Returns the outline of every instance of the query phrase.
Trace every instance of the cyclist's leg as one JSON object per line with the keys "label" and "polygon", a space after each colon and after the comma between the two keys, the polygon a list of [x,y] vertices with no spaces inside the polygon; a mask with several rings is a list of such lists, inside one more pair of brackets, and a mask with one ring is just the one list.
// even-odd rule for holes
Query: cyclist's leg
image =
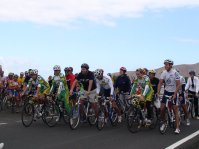
{"label": "cyclist's leg", "polygon": [[146,97],[146,102],[147,114],[147,118],[150,119],[152,118],[153,112],[153,107],[152,102],[153,96],[153,92],[149,93]]}
{"label": "cyclist's leg", "polygon": [[187,102],[186,101],[184,93],[181,97],[182,97],[182,98],[180,102],[181,105],[184,113],[185,114],[185,118],[188,119],[189,119],[189,114],[187,108]]}
{"label": "cyclist's leg", "polygon": [[166,113],[166,99],[164,95],[161,101],[160,112],[160,117],[161,121],[165,122],[166,118],[165,115],[166,117],[165,111]]}
{"label": "cyclist's leg", "polygon": [[178,101],[179,103],[178,98],[174,99],[173,98],[172,107],[172,108],[174,112],[176,125],[176,129],[179,129],[180,127],[180,122],[179,124],[180,120],[179,112],[179,108],[178,105],[179,107],[178,103]]}
{"label": "cyclist's leg", "polygon": [[91,103],[92,110],[93,108],[95,111],[96,116],[98,116],[99,111],[98,102],[98,100],[97,102],[95,96],[96,98],[96,89],[91,91],[89,96],[89,100]]}

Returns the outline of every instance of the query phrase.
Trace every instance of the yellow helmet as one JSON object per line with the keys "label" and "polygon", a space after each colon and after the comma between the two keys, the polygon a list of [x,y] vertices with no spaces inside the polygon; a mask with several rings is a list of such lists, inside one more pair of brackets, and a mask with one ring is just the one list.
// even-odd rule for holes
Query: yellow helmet
{"label": "yellow helmet", "polygon": [[156,71],[154,70],[149,70],[149,73],[156,74]]}

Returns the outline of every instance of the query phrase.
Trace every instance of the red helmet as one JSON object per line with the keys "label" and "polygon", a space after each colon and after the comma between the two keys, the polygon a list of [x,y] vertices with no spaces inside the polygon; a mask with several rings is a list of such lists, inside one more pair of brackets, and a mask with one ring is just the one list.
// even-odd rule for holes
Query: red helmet
{"label": "red helmet", "polygon": [[124,67],[122,67],[119,69],[126,72],[128,70]]}

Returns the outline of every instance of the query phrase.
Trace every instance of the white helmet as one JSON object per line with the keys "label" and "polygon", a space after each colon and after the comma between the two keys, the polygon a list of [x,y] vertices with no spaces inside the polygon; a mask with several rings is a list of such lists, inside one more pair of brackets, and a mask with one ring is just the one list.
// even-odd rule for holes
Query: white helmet
{"label": "white helmet", "polygon": [[97,69],[97,71],[96,69],[94,73],[95,77],[97,77],[104,75],[103,74],[103,70],[101,69]]}
{"label": "white helmet", "polygon": [[167,63],[172,64],[173,66],[174,62],[172,60],[168,59],[167,58],[164,62],[164,64]]}
{"label": "white helmet", "polygon": [[39,70],[35,69],[33,71],[32,69],[32,74],[37,75],[38,75],[38,71]]}
{"label": "white helmet", "polygon": [[55,65],[53,68],[54,71],[61,71],[61,67],[59,65]]}

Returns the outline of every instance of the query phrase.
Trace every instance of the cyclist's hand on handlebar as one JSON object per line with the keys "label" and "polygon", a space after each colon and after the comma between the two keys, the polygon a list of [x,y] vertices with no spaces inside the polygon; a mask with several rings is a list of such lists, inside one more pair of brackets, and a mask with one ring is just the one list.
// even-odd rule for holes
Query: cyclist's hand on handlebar
{"label": "cyclist's hand on handlebar", "polygon": [[175,93],[172,97],[172,100],[176,99],[177,95]]}

